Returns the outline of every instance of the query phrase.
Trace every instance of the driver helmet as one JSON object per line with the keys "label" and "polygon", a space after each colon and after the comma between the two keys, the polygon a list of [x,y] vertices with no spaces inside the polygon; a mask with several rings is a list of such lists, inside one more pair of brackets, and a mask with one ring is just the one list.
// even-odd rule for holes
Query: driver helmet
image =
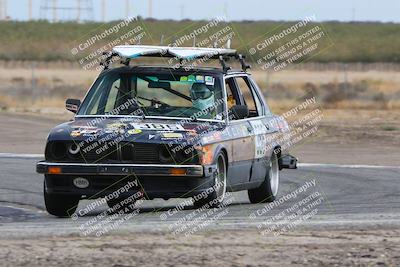
{"label": "driver helmet", "polygon": [[204,110],[213,107],[214,103],[214,92],[213,92],[203,83],[193,83],[192,87],[191,88],[191,99],[194,107],[200,110]]}

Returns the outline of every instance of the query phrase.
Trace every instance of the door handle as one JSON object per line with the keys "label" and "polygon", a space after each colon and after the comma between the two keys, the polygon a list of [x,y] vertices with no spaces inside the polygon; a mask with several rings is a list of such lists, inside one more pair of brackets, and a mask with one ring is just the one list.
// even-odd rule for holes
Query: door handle
{"label": "door handle", "polygon": [[252,133],[252,128],[249,126],[247,126],[247,131],[250,133]]}

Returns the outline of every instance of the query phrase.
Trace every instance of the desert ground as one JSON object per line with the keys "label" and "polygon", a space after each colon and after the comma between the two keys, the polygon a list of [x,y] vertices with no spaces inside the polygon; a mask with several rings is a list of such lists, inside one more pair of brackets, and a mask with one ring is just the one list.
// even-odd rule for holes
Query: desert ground
{"label": "desert ground", "polygon": [[3,266],[77,266],[98,266],[98,264],[110,266],[235,266],[399,266],[400,262],[400,233],[398,229],[378,229],[368,230],[305,231],[296,231],[279,236],[261,236],[255,230],[221,231],[209,231],[188,238],[172,236],[168,234],[156,233],[139,233],[132,235],[120,234],[98,238],[84,238],[77,236],[25,238],[8,240],[1,238],[2,245],[0,249],[0,258]]}

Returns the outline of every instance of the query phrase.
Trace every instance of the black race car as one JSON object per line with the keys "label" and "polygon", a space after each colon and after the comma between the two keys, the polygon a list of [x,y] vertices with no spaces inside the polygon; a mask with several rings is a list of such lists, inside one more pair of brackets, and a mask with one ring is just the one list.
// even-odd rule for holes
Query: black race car
{"label": "black race car", "polygon": [[[174,48],[143,46],[121,46],[115,48],[105,61],[105,68],[93,84],[83,101],[72,99],[66,100],[66,108],[76,114],[74,120],[55,127],[49,134],[45,151],[45,161],[37,162],[37,172],[44,174],[44,195],[47,212],[60,217],[72,216],[80,199],[106,197],[109,207],[139,192],[147,199],[160,198],[182,198],[193,197],[196,207],[210,203],[217,205],[221,203],[227,191],[248,190],[249,199],[253,203],[273,201],[277,195],[279,183],[279,170],[284,166],[281,156],[281,148],[277,136],[288,130],[287,124],[282,118],[271,113],[257,85],[246,71],[248,67],[241,56],[231,49]],[[129,66],[129,59],[145,55],[196,59],[211,54],[213,58],[219,59],[224,68],[184,68],[180,66]],[[231,71],[225,62],[226,57],[237,58],[242,64],[243,70]],[[108,64],[113,57],[124,58],[125,66],[108,69]],[[131,185],[128,189],[120,191],[127,184]],[[112,194],[118,189],[118,194]]]}

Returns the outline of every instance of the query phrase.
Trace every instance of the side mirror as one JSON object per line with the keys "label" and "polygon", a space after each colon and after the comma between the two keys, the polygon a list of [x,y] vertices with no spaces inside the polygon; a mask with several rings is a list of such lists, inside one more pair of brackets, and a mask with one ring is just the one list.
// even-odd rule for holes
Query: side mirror
{"label": "side mirror", "polygon": [[67,99],[66,102],[66,108],[69,112],[70,111],[74,113],[78,113],[77,112],[81,103],[81,101],[77,99]]}
{"label": "side mirror", "polygon": [[231,109],[231,113],[232,113],[235,119],[244,119],[248,117],[249,115],[249,110],[247,106],[245,105],[234,105]]}

